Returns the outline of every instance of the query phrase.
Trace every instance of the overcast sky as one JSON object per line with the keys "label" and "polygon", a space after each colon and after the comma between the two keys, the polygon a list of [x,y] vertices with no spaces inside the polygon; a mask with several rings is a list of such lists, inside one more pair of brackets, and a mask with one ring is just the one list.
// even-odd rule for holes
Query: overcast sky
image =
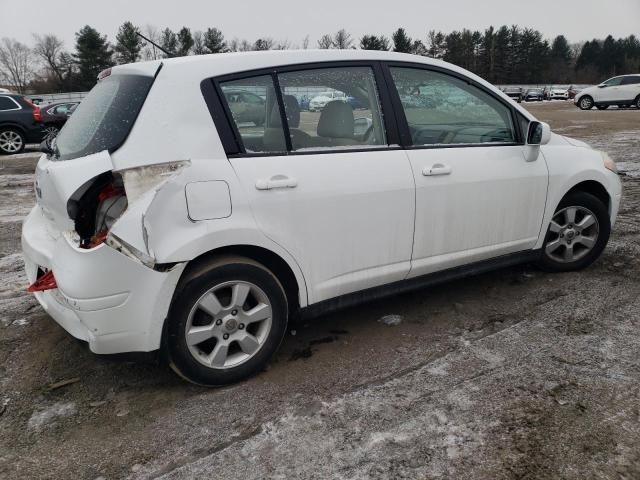
{"label": "overcast sky", "polygon": [[70,50],[73,46],[74,33],[87,23],[113,40],[119,25],[128,20],[139,26],[150,24],[163,28],[168,26],[176,31],[184,25],[196,30],[214,26],[220,29],[228,40],[235,37],[252,41],[260,37],[270,37],[276,40],[289,40],[293,45],[300,44],[306,35],[310,36],[310,48],[322,34],[345,28],[357,39],[364,33],[389,34],[402,25],[412,37],[425,40],[427,30],[483,29],[490,25],[515,24],[539,29],[548,39],[562,33],[572,42],[604,37],[610,33],[617,37],[633,33],[640,37],[640,0],[413,0],[409,1],[371,0],[312,0],[244,0],[234,1],[206,0],[37,0],[0,0],[0,37],[11,37],[32,44],[32,33],[54,33],[63,39]]}

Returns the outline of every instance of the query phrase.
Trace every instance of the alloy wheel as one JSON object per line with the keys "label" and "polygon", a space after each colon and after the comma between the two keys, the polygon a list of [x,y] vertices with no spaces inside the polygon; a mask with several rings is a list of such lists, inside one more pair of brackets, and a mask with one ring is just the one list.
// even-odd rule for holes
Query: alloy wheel
{"label": "alloy wheel", "polygon": [[268,297],[262,289],[251,283],[244,281],[230,281],[215,286],[201,296],[189,313],[185,328],[185,337],[188,348],[193,357],[205,366],[215,369],[227,369],[244,363],[254,356],[262,347],[266,341],[272,325],[272,308]]}
{"label": "alloy wheel", "polygon": [[588,110],[592,108],[593,104],[592,100],[588,97],[585,97],[580,100],[580,105],[582,109]]}
{"label": "alloy wheel", "polygon": [[23,147],[23,138],[19,133],[12,130],[7,130],[0,132],[0,150],[6,153],[16,153],[20,151]]}
{"label": "alloy wheel", "polygon": [[584,257],[593,249],[597,242],[599,233],[599,225],[596,215],[587,208],[579,206],[570,206],[558,211],[554,216],[549,227],[549,238],[544,246],[546,255],[557,262],[566,263],[576,262]]}

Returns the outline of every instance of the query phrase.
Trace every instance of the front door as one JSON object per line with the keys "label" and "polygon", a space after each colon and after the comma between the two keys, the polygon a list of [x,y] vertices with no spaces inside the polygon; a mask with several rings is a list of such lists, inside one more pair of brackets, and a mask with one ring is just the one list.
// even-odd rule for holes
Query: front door
{"label": "front door", "polygon": [[397,66],[390,68],[391,77],[399,95],[414,146],[407,151],[416,183],[416,220],[411,277],[515,252],[533,248],[538,239],[545,206],[548,181],[547,165],[541,155],[535,161],[526,162],[524,154],[524,146],[519,144],[512,112],[508,106],[478,87],[441,71]]}

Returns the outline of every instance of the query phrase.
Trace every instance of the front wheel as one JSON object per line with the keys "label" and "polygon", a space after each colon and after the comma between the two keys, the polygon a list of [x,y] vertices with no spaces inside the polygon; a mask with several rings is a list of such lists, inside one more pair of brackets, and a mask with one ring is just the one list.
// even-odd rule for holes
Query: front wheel
{"label": "front wheel", "polygon": [[594,103],[592,98],[588,96],[586,96],[581,99],[580,100],[578,105],[581,110],[589,110],[593,107]]}
{"label": "front wheel", "polygon": [[286,331],[288,310],[285,293],[280,283],[274,275],[258,263],[246,258],[234,257],[215,263],[186,282],[177,294],[172,305],[167,332],[166,347],[171,367],[181,376],[191,382],[203,385],[216,386],[237,382],[262,370],[280,345]]}
{"label": "front wheel", "polygon": [[610,219],[605,205],[597,197],[585,192],[575,192],[566,196],[560,203],[550,223],[542,250],[541,257],[538,263],[543,270],[555,272],[579,270],[585,268],[594,262],[600,255],[606,246],[610,233]]}

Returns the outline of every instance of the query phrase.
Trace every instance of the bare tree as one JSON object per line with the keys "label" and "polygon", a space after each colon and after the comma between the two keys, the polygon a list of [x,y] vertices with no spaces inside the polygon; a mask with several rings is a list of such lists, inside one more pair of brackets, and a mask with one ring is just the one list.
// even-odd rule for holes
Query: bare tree
{"label": "bare tree", "polygon": [[[147,43],[143,49],[142,58],[146,60],[155,60],[163,58],[162,52],[154,45],[151,43]],[[161,41],[161,35],[159,31],[155,26],[148,24],[144,29],[143,34],[150,40],[156,44],[160,45]]]}
{"label": "bare tree", "polygon": [[302,49],[306,50],[307,48],[308,50],[310,40],[309,35],[306,35],[303,40],[302,45]]}
{"label": "bare tree", "polygon": [[278,41],[273,44],[272,49],[277,50],[288,50],[292,48],[292,43],[288,40],[281,40],[283,41]]}
{"label": "bare tree", "polygon": [[333,46],[338,49],[349,49],[353,48],[353,40],[350,34],[344,29],[340,29],[340,30],[336,32],[333,38]]}
{"label": "bare tree", "polygon": [[24,93],[27,85],[32,78],[34,62],[33,59],[33,53],[30,48],[14,39],[4,37],[0,43],[0,76],[7,83],[17,89],[19,93]]}
{"label": "bare tree", "polygon": [[195,31],[193,34],[193,39],[194,43],[192,48],[194,55],[202,55],[208,53],[204,43],[204,36],[202,31]]}
{"label": "bare tree", "polygon": [[323,49],[329,49],[333,48],[334,44],[332,36],[328,34],[324,34],[317,42],[318,48]]}
{"label": "bare tree", "polygon": [[45,67],[55,78],[61,86],[64,82],[64,75],[66,67],[63,61],[65,57],[65,53],[63,47],[63,41],[51,33],[43,36],[34,35],[35,41],[35,45],[33,50],[35,55],[39,57]]}

